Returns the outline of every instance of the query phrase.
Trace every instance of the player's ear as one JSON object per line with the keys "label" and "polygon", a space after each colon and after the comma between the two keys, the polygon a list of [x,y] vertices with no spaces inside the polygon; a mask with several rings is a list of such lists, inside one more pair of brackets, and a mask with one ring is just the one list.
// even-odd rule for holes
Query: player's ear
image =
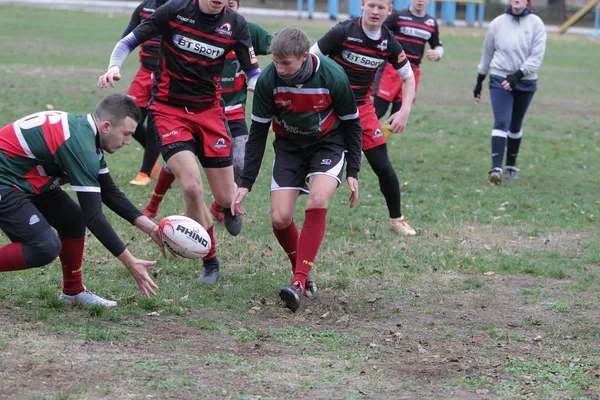
{"label": "player's ear", "polygon": [[99,132],[103,134],[107,134],[111,127],[111,122],[107,120],[103,121],[102,120],[99,124]]}

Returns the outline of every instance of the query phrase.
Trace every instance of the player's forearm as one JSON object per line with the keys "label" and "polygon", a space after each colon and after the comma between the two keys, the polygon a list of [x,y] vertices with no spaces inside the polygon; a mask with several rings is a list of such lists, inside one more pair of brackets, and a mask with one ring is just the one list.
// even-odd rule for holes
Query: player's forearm
{"label": "player's forearm", "polygon": [[116,66],[120,69],[128,55],[140,44],[139,42],[133,33],[129,33],[129,34],[119,41],[116,45],[111,55],[109,63],[109,67]]}
{"label": "player's forearm", "polygon": [[410,111],[415,95],[415,91],[416,83],[414,75],[413,75],[403,80],[402,85],[402,100],[403,98],[401,109],[405,110]]}
{"label": "player's forearm", "polygon": [[134,224],[137,228],[144,232],[144,233],[149,234],[155,229],[157,229],[157,224],[147,217],[143,215],[142,215],[135,219]]}
{"label": "player's forearm", "polygon": [[346,168],[347,176],[359,179],[358,178],[358,172],[360,172],[362,144],[362,129],[359,118],[342,120],[342,128],[344,132],[344,138],[345,146],[347,151],[346,156],[347,163]]}
{"label": "player's forearm", "polygon": [[84,192],[78,192],[77,195],[82,211],[86,226],[92,233],[102,244],[106,248],[116,257],[125,250],[126,246],[121,240],[107,220],[102,211],[102,205],[100,193]]}
{"label": "player's forearm", "polygon": [[270,123],[260,122],[253,120],[251,126],[249,135],[245,150],[244,167],[240,187],[246,188],[251,190],[260,169],[265,150]]}

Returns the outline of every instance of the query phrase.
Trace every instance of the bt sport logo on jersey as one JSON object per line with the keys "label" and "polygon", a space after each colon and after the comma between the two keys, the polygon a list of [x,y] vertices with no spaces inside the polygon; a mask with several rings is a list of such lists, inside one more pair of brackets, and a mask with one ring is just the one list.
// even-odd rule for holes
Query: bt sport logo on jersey
{"label": "bt sport logo on jersey", "polygon": [[201,42],[191,38],[186,37],[182,35],[174,35],[173,40],[174,44],[181,49],[200,55],[208,57],[212,59],[216,59],[224,54],[224,49]]}

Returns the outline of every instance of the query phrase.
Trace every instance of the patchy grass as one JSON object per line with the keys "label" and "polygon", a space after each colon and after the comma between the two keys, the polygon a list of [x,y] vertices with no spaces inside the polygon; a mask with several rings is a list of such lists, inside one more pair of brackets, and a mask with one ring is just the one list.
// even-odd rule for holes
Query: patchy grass
{"label": "patchy grass", "polygon": [[[403,210],[420,234],[414,238],[396,237],[389,231],[384,201],[371,168],[364,163],[360,177],[361,202],[349,212],[345,187],[334,196],[328,216],[328,230],[315,267],[321,294],[293,314],[279,306],[277,291],[290,280],[289,264],[270,231],[268,190],[272,152],[269,148],[255,188],[249,197],[243,234],[233,239],[218,225],[215,232],[223,273],[218,284],[209,288],[196,282],[201,266],[193,260],[162,259],[151,271],[159,289],[157,297],[143,300],[128,272],[90,235],[85,243],[85,284],[96,293],[120,303],[117,309],[66,307],[57,300],[61,284],[60,264],[2,275],[0,286],[0,398],[230,398],[234,399],[306,396],[317,398],[372,399],[598,398],[600,291],[600,246],[598,226],[600,150],[598,105],[600,76],[590,54],[597,54],[600,46],[596,40],[550,37],[536,95],[525,123],[525,135],[519,159],[521,179],[494,188],[486,183],[492,115],[486,88],[481,103],[475,106],[471,95],[484,32],[476,29],[441,29],[447,55],[440,63],[423,62],[418,102],[413,106],[407,133],[392,138],[387,147],[402,184]],[[95,92],[95,83],[129,17],[0,6],[1,67],[0,126],[25,115],[49,107],[77,113],[90,112],[103,94]],[[127,186],[139,165],[143,149],[135,144],[107,158],[112,176],[137,206],[144,207],[153,188]],[[147,237],[108,211],[107,216],[137,258],[158,259],[158,250]],[[162,205],[162,216],[184,212],[180,191],[172,189]],[[123,81],[114,89],[124,93],[138,66],[135,55],[125,63]],[[316,41],[331,24],[294,21]],[[257,21],[271,32],[285,26],[280,21]],[[295,219],[301,227],[303,196]]]}

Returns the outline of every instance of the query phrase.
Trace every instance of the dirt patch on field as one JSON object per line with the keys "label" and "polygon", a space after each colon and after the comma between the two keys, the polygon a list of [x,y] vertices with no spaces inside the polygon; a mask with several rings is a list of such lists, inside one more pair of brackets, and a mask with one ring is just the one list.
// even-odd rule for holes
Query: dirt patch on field
{"label": "dirt patch on field", "polygon": [[[278,306],[274,295],[259,312],[260,323],[249,325],[214,310],[190,310],[185,316],[162,319],[151,315],[133,320],[126,319],[105,325],[124,334],[111,341],[83,340],[79,334],[46,332],[43,322],[29,321],[24,310],[0,306],[0,398],[55,397],[67,394],[74,398],[285,398],[301,396],[316,398],[448,398],[475,399],[492,398],[495,394],[484,386],[472,388],[454,384],[461,380],[485,379],[489,382],[508,380],[506,371],[513,359],[530,360],[567,357],[562,351],[568,347],[573,354],[591,338],[598,341],[597,325],[600,315],[593,293],[579,292],[571,299],[577,302],[577,312],[562,312],[553,307],[554,300],[564,296],[570,283],[526,276],[477,276],[481,281],[477,287],[465,286],[474,276],[450,272],[430,275],[411,285],[403,284],[403,295],[391,298],[385,294],[389,287],[372,290],[367,294],[350,294],[342,291],[324,290],[317,299],[306,301],[295,315]],[[220,321],[223,325],[217,329],[189,323],[203,320]],[[68,310],[83,319],[91,319],[84,310]],[[578,355],[579,362],[594,362],[591,355]],[[523,382],[523,395],[532,388]]]}

